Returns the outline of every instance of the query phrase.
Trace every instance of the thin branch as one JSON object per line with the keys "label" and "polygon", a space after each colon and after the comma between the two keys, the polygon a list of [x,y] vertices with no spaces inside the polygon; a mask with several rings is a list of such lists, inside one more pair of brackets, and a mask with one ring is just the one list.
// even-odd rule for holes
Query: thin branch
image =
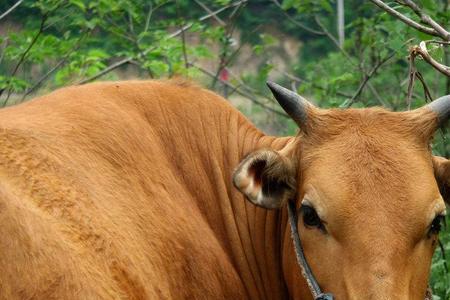
{"label": "thin branch", "polygon": [[431,26],[438,34],[441,38],[447,41],[450,41],[450,33],[446,30],[439,24],[435,21],[428,15],[423,12],[423,11],[417,4],[410,0],[405,0],[401,1],[396,1],[410,8],[420,17],[421,21]]}
{"label": "thin branch", "polygon": [[[153,6],[153,5],[150,1],[149,6],[149,11],[148,11],[144,27],[143,33],[146,33],[147,33],[150,25],[150,21],[152,17],[154,9]],[[138,38],[137,42],[141,42],[140,41],[144,36],[143,34]],[[160,7],[158,6],[154,8],[156,9],[155,10]],[[159,5],[162,6],[163,4]]]}
{"label": "thin branch", "polygon": [[8,45],[9,39],[7,36],[3,41],[2,43],[2,47],[1,51],[2,49],[0,56],[0,64],[3,61],[5,53],[5,49],[6,49]]}
{"label": "thin branch", "polygon": [[[237,93],[246,98],[252,102],[272,112],[284,117],[288,118],[288,115],[284,113],[272,108],[264,103],[256,99],[256,96],[246,92],[241,91],[240,88],[233,85],[228,82],[223,82],[223,84],[231,88]],[[190,65],[205,74],[213,78],[215,77],[215,74],[197,65],[195,65],[191,63]]]}
{"label": "thin branch", "polygon": [[[237,17],[236,13],[242,6],[246,4],[245,2],[235,8],[228,18],[230,22],[226,24],[226,29],[225,34],[226,40],[222,43],[221,54],[219,58],[219,64],[216,72],[216,76],[212,79],[211,88],[214,88],[222,71],[226,68],[231,61],[231,58],[227,60],[227,55],[231,44],[230,42],[232,38],[234,31],[236,27],[236,22]],[[237,54],[240,50],[243,44],[241,42],[241,46],[233,53]],[[231,26],[228,25],[231,23]]]}
{"label": "thin branch", "polygon": [[407,106],[407,110],[410,110],[411,106],[413,90],[414,85],[417,71],[415,67],[414,61],[416,56],[414,55],[410,55],[409,58],[409,80],[407,92],[407,100],[406,98]]}
{"label": "thin branch", "polygon": [[392,105],[391,104],[387,102],[381,97],[380,96],[378,92],[372,84],[371,82],[368,82],[367,85],[377,100],[383,107],[392,109]]}
{"label": "thin branch", "polygon": [[[84,84],[92,81],[97,79],[110,72],[124,65],[129,63],[136,58],[132,57],[127,57],[111,65],[105,69],[94,75],[78,82],[78,84]],[[198,19],[199,21],[203,21],[210,18],[219,13],[229,8],[237,6],[247,2],[247,0],[240,0],[242,1],[235,2],[221,8],[209,14],[205,15]],[[169,35],[167,39],[173,38],[192,27],[195,23],[191,23],[184,26],[180,29]],[[154,46],[143,51],[141,55],[145,55],[154,50],[155,48]]]}
{"label": "thin branch", "polygon": [[284,10],[278,0],[272,0],[273,3],[282,10],[283,14],[286,16],[289,21],[297,26],[310,33],[317,35],[325,35],[325,32],[316,30],[309,27],[301,23],[296,20]]}
{"label": "thin branch", "polygon": [[[318,89],[319,90],[328,91],[328,89],[309,80],[304,79],[297,76],[289,73],[285,71],[279,71],[278,69],[278,72],[280,72],[287,77],[292,80],[296,82],[302,84],[300,83],[305,82],[311,84],[312,88]],[[351,95],[340,91],[336,91],[336,95],[343,97],[349,98],[353,96]]]}
{"label": "thin branch", "polygon": [[180,23],[181,35],[182,46],[182,50],[185,66],[186,69],[190,68],[189,67],[188,58],[186,48],[186,44],[185,31],[181,29],[184,27],[184,18],[181,18],[180,13],[179,3],[178,0],[176,0],[176,7],[177,17],[182,19],[182,22]]}
{"label": "thin branch", "polygon": [[22,97],[21,101],[22,101],[37,88],[52,74],[61,66],[67,61],[67,57],[66,57],[61,60],[51,69],[38,80],[31,88],[27,89],[25,93]]}
{"label": "thin branch", "polygon": [[428,43],[435,44],[446,45],[450,45],[450,41],[446,41],[432,40],[425,40],[427,41],[423,41],[428,44]]}
{"label": "thin branch", "polygon": [[[10,76],[10,78],[14,77],[17,72],[19,68],[25,60],[25,59],[29,52],[36,42],[42,33],[44,28],[44,26],[48,16],[48,12],[42,16],[42,17],[40,25],[38,32],[34,37],[27,48],[26,49],[22,54],[19,60]],[[12,92],[12,88],[10,87],[9,86],[8,92],[6,98],[3,102],[1,107],[4,107],[7,103],[9,99]]]}
{"label": "thin branch", "polygon": [[357,99],[361,94],[368,82],[382,65],[391,59],[395,54],[395,52],[392,52],[392,53],[381,60],[366,74],[365,75],[357,90],[353,96],[348,102],[343,104],[344,107],[350,107]]}
{"label": "thin branch", "polygon": [[[208,13],[210,14],[213,13],[205,4],[198,0],[194,0],[196,3]],[[214,14],[213,17],[221,26],[225,26],[226,24],[221,18],[216,15],[218,14]]]}
{"label": "thin branch", "polygon": [[92,76],[77,83],[80,84],[84,84],[94,80],[122,66],[129,63],[134,59],[132,58],[125,58],[107,67],[107,68]]}
{"label": "thin branch", "polygon": [[425,41],[421,41],[423,42],[420,42],[419,46],[414,46],[410,51],[410,55],[415,56],[420,55],[423,59],[437,70],[443,74],[449,77],[450,77],[450,67],[445,65],[441,64],[434,59],[428,52]]}
{"label": "thin branch", "polygon": [[133,18],[131,12],[131,8],[129,8],[128,11],[128,19],[129,29],[131,33],[135,35],[134,27],[134,23]]}
{"label": "thin branch", "polygon": [[1,20],[9,14],[23,2],[25,0],[20,0],[17,2],[5,12],[1,15],[0,16],[0,20]]}
{"label": "thin branch", "polygon": [[356,65],[350,56],[340,44],[338,40],[332,35],[322,23],[317,15],[314,16],[315,21],[320,28],[321,28],[324,33],[335,45],[344,55],[348,60],[351,64]]}
{"label": "thin branch", "polygon": [[21,102],[23,102],[27,96],[33,92],[35,90],[51,75],[63,65],[68,59],[72,53],[78,50],[82,43],[85,37],[89,35],[89,32],[84,33],[86,34],[81,35],[81,36],[77,41],[75,44],[68,53],[66,53],[64,57],[52,68],[37,81],[31,88],[27,89],[25,93],[22,97]]}
{"label": "thin branch", "polygon": [[33,38],[29,45],[26,49],[22,54],[19,60],[10,76],[10,77],[14,77],[18,70],[20,66],[24,61],[27,55],[38,39],[42,33],[48,15],[46,14],[47,15],[43,15],[41,21],[39,29],[37,33]]}
{"label": "thin branch", "polygon": [[418,30],[427,34],[440,37],[440,35],[435,29],[430,27],[424,26],[420,24],[400,13],[383,2],[384,1],[378,0],[369,0],[379,7],[391,15],[399,19],[406,24]]}

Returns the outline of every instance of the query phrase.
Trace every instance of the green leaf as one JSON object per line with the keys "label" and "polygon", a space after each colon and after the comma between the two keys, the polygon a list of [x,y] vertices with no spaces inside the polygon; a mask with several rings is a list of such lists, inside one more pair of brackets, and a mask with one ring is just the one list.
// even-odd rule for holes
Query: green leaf
{"label": "green leaf", "polygon": [[72,4],[77,7],[82,11],[84,12],[86,11],[86,7],[82,0],[70,0],[69,3]]}

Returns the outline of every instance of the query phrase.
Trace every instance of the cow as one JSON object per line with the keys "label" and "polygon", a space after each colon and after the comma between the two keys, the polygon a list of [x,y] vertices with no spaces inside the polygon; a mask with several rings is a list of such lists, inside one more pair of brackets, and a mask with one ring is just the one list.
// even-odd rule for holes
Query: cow
{"label": "cow", "polygon": [[429,144],[434,132],[449,118],[450,99],[442,98],[422,108],[405,112],[391,112],[381,108],[349,109],[319,109],[296,94],[274,84],[270,86],[277,100],[299,126],[298,135],[288,137],[266,136],[223,98],[194,84],[180,80],[95,83],[63,88],[28,102],[0,110],[0,299],[312,299],[307,283],[301,274],[291,240],[286,207],[288,201],[294,202],[299,215],[297,226],[309,264],[322,289],[333,293],[336,299],[424,299],[431,261],[445,209],[445,201],[449,202],[450,163],[447,159],[432,156]]}

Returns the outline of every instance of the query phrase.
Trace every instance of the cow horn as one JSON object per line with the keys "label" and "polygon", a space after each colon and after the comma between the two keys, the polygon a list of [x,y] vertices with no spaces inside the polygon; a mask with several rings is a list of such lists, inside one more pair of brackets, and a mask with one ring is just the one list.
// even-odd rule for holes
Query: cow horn
{"label": "cow horn", "polygon": [[267,85],[273,94],[275,98],[279,103],[284,110],[301,128],[305,128],[306,123],[308,115],[308,107],[314,106],[310,102],[296,93],[277,84],[273,82],[267,82]]}
{"label": "cow horn", "polygon": [[450,116],[450,95],[446,95],[441,97],[437,99],[425,106],[427,108],[436,113],[438,118],[439,126],[443,125],[449,118]]}

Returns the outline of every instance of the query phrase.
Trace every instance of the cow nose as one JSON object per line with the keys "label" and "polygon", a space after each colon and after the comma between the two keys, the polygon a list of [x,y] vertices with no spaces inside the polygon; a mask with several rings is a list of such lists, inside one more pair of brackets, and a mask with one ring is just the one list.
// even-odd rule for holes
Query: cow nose
{"label": "cow nose", "polygon": [[361,299],[374,300],[409,300],[409,286],[406,281],[400,278],[394,278],[394,273],[385,268],[372,268],[368,267],[366,268],[361,268],[362,272],[354,270],[351,275],[347,276],[348,280],[344,280],[345,284],[346,296],[342,297],[337,297],[337,299],[342,299],[357,300]]}

